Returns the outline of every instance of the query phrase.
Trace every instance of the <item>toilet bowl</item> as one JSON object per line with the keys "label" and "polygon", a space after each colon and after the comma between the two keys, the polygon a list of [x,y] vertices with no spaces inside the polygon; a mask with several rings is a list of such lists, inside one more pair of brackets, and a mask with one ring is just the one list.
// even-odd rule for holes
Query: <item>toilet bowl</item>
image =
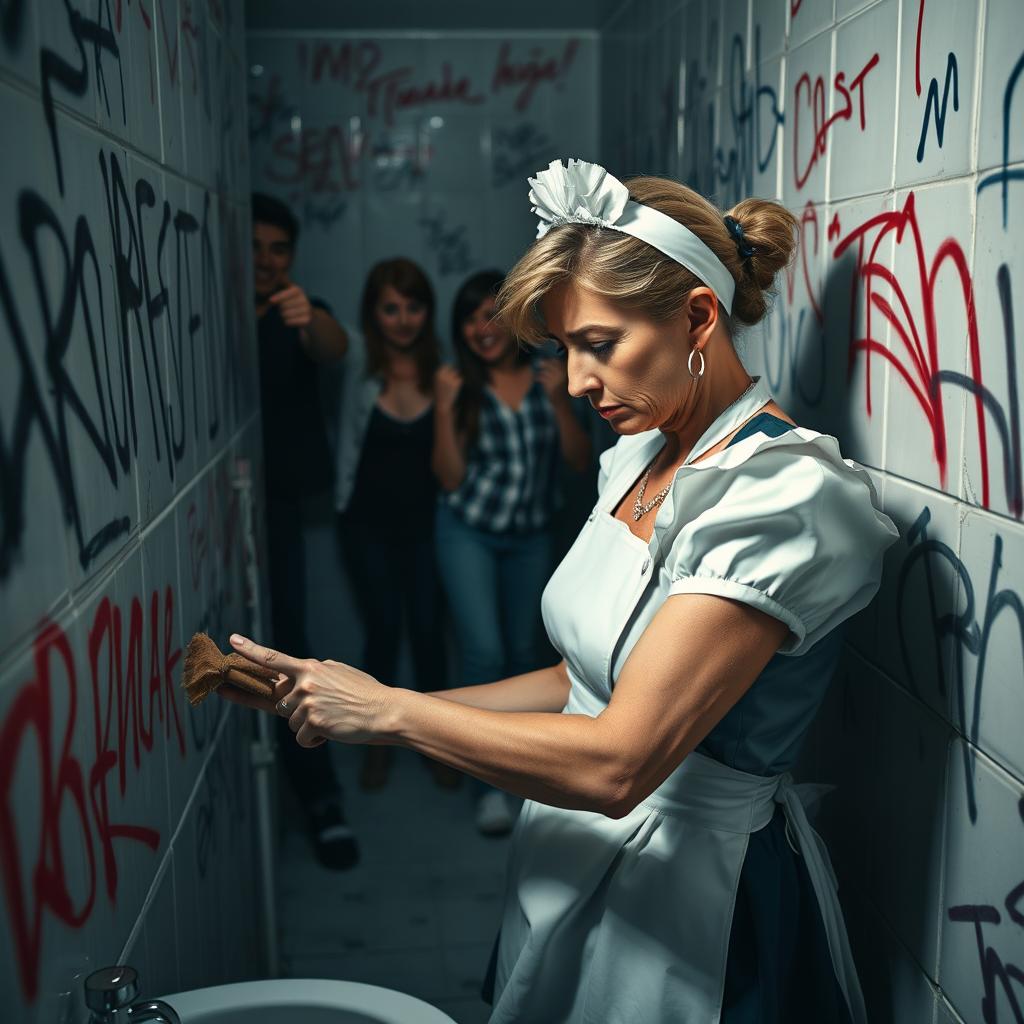
{"label": "toilet bowl", "polygon": [[424,1001],[404,993],[364,983],[319,979],[295,979],[289,978],[238,983],[187,991],[160,997],[178,1012],[183,1024],[457,1024],[452,1018]]}

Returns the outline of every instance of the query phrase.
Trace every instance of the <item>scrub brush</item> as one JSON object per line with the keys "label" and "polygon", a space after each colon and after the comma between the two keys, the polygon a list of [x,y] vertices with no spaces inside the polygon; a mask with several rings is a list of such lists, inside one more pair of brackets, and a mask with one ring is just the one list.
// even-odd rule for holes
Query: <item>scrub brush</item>
{"label": "scrub brush", "polygon": [[187,646],[183,672],[182,685],[192,706],[198,705],[222,684],[227,684],[259,697],[269,699],[273,697],[273,682],[279,673],[255,664],[235,653],[224,655],[207,633],[195,633]]}

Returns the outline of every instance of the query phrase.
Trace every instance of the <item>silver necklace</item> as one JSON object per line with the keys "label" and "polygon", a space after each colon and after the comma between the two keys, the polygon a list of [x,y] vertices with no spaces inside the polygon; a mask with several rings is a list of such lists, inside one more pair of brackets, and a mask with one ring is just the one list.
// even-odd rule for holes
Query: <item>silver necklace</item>
{"label": "silver necklace", "polygon": [[[645,505],[643,501],[648,481],[658,456],[656,455],[647,469],[641,481],[633,506],[632,515],[635,523],[644,516],[662,503],[671,489],[674,478]],[[725,409],[723,413],[736,404],[755,386],[756,381],[751,380],[747,388]]]}

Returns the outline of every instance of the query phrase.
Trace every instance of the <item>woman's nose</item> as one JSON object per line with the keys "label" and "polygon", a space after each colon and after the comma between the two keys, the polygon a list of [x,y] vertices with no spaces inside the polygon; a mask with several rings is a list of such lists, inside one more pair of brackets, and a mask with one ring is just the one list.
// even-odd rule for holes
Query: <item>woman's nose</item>
{"label": "woman's nose", "polygon": [[598,387],[599,383],[590,369],[586,366],[585,362],[577,356],[570,350],[567,356],[568,391],[571,396],[577,398],[584,396]]}

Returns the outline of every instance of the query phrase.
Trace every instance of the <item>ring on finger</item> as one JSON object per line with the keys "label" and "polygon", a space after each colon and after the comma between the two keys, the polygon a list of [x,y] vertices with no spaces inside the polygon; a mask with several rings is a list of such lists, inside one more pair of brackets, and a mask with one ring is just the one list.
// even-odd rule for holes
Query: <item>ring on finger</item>
{"label": "ring on finger", "polygon": [[278,713],[283,714],[287,713],[288,709],[288,705],[286,699],[283,699],[278,702],[277,707]]}

